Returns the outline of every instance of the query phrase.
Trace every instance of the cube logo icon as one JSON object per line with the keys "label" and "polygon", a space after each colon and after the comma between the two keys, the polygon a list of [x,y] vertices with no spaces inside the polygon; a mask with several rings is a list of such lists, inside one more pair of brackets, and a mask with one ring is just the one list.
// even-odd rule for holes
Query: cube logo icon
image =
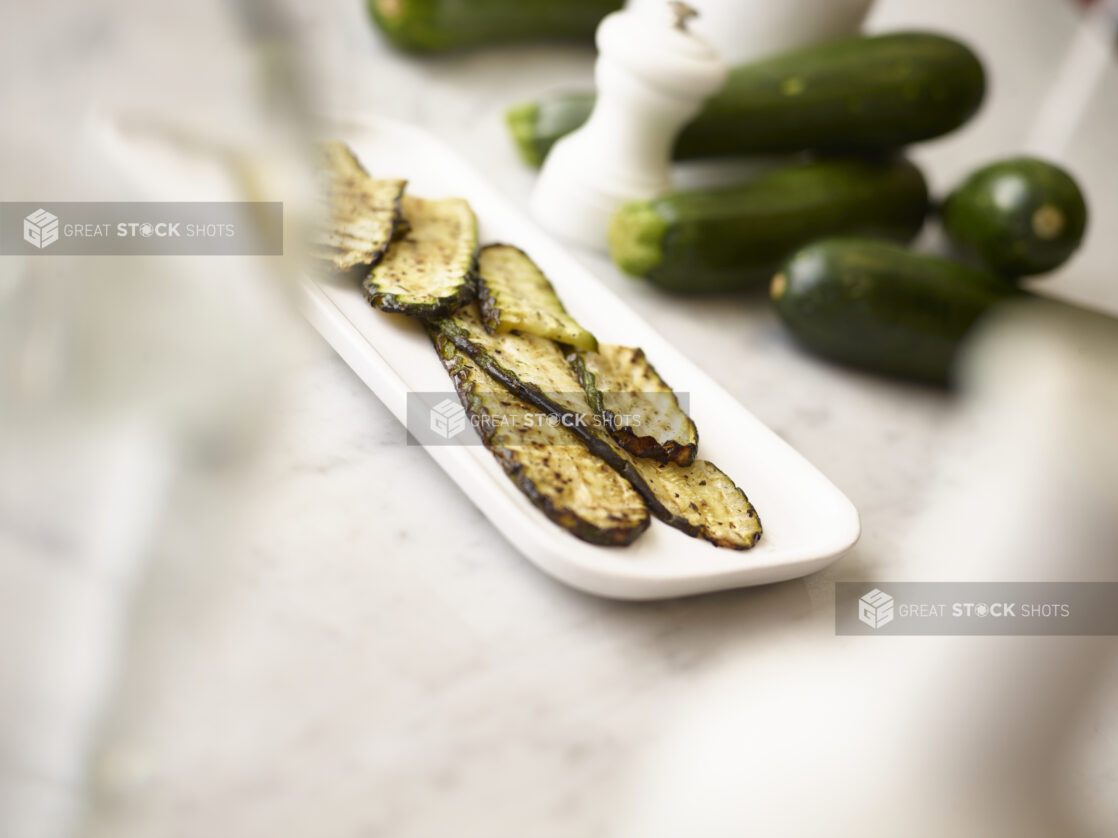
{"label": "cube logo icon", "polygon": [[40,208],[24,218],[23,237],[25,241],[40,249],[45,248],[59,239],[58,229],[59,225],[58,217],[44,209]]}
{"label": "cube logo icon", "polygon": [[858,604],[858,616],[859,620],[874,629],[880,628],[891,622],[894,618],[894,598],[880,590],[875,588],[860,598]]}
{"label": "cube logo icon", "polygon": [[466,422],[465,410],[461,405],[448,398],[443,400],[433,407],[430,412],[430,429],[444,439],[450,439],[454,437],[464,429]]}

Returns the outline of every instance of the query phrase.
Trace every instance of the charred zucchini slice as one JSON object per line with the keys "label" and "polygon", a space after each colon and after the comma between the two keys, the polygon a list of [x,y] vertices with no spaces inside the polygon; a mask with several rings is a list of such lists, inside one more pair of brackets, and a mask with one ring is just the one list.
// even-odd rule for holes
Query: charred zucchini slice
{"label": "charred zucchini slice", "polygon": [[466,305],[452,316],[434,319],[433,325],[461,351],[472,359],[488,374],[519,397],[543,410],[561,417],[570,415],[567,424],[577,431],[594,423],[582,389],[567,364],[560,348],[554,341],[525,333],[490,334],[483,326],[478,305]]}
{"label": "charred zucchini slice", "polygon": [[604,546],[626,546],[649,527],[648,508],[632,486],[606,463],[592,453],[564,427],[531,420],[540,415],[539,409],[521,400],[492,380],[440,333],[432,334],[441,359],[452,379],[460,400],[485,444],[512,481],[548,518],[582,540]]}
{"label": "charred zucchini slice", "polygon": [[687,467],[694,461],[698,442],[697,430],[693,421],[682,409],[675,394],[651,365],[641,349],[602,344],[597,351],[573,352],[568,355],[568,361],[583,387],[589,406],[601,417],[615,439],[626,450],[639,457]]}
{"label": "charred zucchini slice", "polygon": [[700,459],[685,467],[673,463],[659,464],[649,459],[632,457],[631,463],[674,520],[676,528],[724,548],[743,550],[754,546],[762,537],[762,526],[756,511],[743,491],[729,477],[710,461]]}
{"label": "charred zucchini slice", "polygon": [[317,232],[311,242],[312,254],[336,270],[345,272],[360,267],[370,267],[381,259],[394,235],[400,218],[400,199],[407,181],[399,179],[377,179],[370,177],[347,146],[340,142],[330,141],[320,145],[320,157],[329,216],[329,222],[326,228]]}
{"label": "charred zucchini slice", "polygon": [[596,349],[597,343],[593,335],[578,324],[566,311],[549,280],[528,256],[516,247],[504,243],[485,246],[480,252],[478,262],[478,297],[482,317],[487,330],[497,333],[506,333],[515,330],[546,338],[583,350]]}
{"label": "charred zucchini slice", "polygon": [[760,539],[760,521],[744,493],[734,487],[731,480],[707,462],[694,480],[683,473],[695,468],[669,463],[663,466],[631,456],[615,442],[590,413],[583,391],[556,342],[525,333],[489,334],[483,327],[477,307],[471,304],[450,317],[436,319],[431,325],[449,342],[514,395],[552,415],[584,442],[589,450],[625,477],[646,502],[650,511],[669,525],[721,547],[746,550]]}
{"label": "charred zucchini slice", "polygon": [[477,231],[476,219],[468,203],[458,198],[431,200],[405,195],[401,201],[402,217],[407,226],[405,234],[393,240],[384,256],[367,277],[364,284],[366,294],[372,304],[381,311],[424,317],[442,316],[451,313],[473,297]]}

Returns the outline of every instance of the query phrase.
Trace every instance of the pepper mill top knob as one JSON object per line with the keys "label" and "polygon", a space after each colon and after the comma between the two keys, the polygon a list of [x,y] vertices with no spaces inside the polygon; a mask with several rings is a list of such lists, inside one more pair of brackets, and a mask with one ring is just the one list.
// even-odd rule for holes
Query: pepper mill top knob
{"label": "pepper mill top knob", "polygon": [[596,34],[596,43],[600,54],[596,67],[596,81],[601,89],[603,65],[626,69],[637,79],[682,99],[696,100],[700,103],[724,85],[728,70],[725,63],[710,45],[687,28],[687,21],[699,15],[694,8],[678,0],[671,0],[662,6],[644,7],[613,13],[602,20]]}
{"label": "pepper mill top knob", "polygon": [[691,19],[698,16],[698,12],[695,8],[680,0],[669,0],[668,4],[675,17],[675,25],[677,29],[687,31],[687,22]]}

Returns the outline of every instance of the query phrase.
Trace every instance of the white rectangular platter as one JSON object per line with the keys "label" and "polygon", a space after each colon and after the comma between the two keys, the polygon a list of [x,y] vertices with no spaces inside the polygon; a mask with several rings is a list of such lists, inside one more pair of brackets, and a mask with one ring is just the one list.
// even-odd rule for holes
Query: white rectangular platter
{"label": "white rectangular platter", "polygon": [[[752,550],[740,552],[717,548],[656,521],[634,544],[624,548],[595,546],[573,537],[547,519],[510,481],[487,450],[476,445],[426,447],[427,452],[512,545],[542,570],[574,587],[603,596],[630,599],[662,598],[778,581],[809,574],[829,564],[856,542],[861,529],[852,503],[816,469],[665,340],[532,223],[514,209],[452,151],[424,131],[379,118],[375,121],[338,123],[334,137],[347,142],[373,176],[407,177],[409,192],[425,197],[461,196],[470,202],[479,220],[481,242],[505,241],[524,249],[549,277],[570,313],[603,342],[642,347],[661,375],[676,389],[689,394],[689,410],[699,429],[700,456],[713,461],[744,489],[756,507],[764,527],[763,539]],[[451,391],[449,380],[421,326],[407,318],[383,314],[369,307],[357,282],[307,279],[303,287],[306,317],[401,422],[405,421],[408,392]]]}

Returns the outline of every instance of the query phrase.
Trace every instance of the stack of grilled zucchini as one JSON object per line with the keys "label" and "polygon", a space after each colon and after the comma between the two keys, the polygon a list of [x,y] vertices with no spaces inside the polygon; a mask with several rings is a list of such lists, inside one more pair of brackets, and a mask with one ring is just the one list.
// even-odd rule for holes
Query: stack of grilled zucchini
{"label": "stack of grilled zucchini", "polygon": [[743,491],[714,464],[697,458],[697,428],[640,349],[602,344],[568,314],[547,278],[525,253],[510,245],[494,244],[478,249],[477,223],[467,203],[458,198],[431,201],[404,194],[404,181],[370,178],[347,147],[335,142],[323,146],[323,161],[330,205],[330,222],[316,242],[318,256],[336,271],[362,271],[368,301],[381,311],[421,318],[476,430],[509,477],[546,516],[579,538],[600,545],[629,545],[649,526],[650,513],[671,526],[721,547],[742,550],[754,546],[763,534],[759,517]]}

